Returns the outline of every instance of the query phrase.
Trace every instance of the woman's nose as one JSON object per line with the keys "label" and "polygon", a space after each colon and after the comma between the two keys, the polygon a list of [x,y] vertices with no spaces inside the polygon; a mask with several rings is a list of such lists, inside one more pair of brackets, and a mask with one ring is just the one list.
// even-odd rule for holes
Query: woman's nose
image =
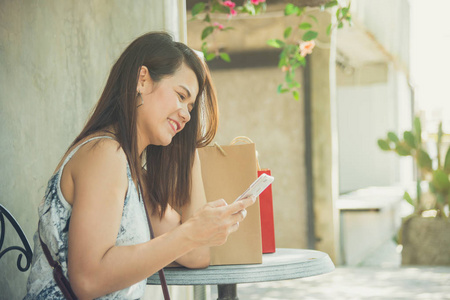
{"label": "woman's nose", "polygon": [[191,117],[188,109],[186,108],[188,107],[182,107],[179,112],[181,118],[187,123],[189,120],[190,122]]}

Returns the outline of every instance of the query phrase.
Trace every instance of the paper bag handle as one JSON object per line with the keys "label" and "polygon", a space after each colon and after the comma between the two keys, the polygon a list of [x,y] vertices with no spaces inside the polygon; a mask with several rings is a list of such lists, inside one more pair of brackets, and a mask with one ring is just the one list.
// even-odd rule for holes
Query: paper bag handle
{"label": "paper bag handle", "polygon": [[[239,142],[241,142],[245,144],[254,144],[254,143],[249,137],[245,136],[236,136],[230,143],[230,145],[233,145]],[[258,153],[256,150],[256,162],[258,171],[260,171],[261,170],[258,158]]]}
{"label": "paper bag handle", "polygon": [[234,138],[230,143],[230,145],[233,145],[237,143],[238,142],[242,142],[246,144],[254,143],[249,137],[245,136],[238,136]]}

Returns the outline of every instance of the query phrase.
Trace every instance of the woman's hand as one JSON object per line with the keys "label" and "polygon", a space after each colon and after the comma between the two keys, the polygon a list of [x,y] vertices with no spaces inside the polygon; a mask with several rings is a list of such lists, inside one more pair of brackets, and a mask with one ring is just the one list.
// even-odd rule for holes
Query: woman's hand
{"label": "woman's hand", "polygon": [[208,246],[218,246],[225,243],[230,233],[235,232],[239,227],[239,223],[245,219],[247,213],[245,209],[255,203],[256,198],[250,197],[233,203],[229,205],[222,199],[217,200],[206,204],[203,208],[198,211],[185,223],[181,227],[184,233],[188,239],[195,243],[197,247]]}

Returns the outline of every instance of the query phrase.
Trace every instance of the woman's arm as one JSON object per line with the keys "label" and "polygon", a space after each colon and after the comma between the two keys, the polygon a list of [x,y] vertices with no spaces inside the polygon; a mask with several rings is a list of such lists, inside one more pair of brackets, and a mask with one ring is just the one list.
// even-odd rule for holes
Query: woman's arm
{"label": "woman's arm", "polygon": [[[184,223],[195,214],[196,210],[197,211],[207,203],[202,177],[200,160],[199,155],[197,150],[195,156],[192,172],[192,180],[191,201],[185,205],[181,209],[181,223]],[[176,262],[186,267],[191,268],[205,268],[209,266],[210,262],[210,247],[201,247],[193,250],[176,260]]]}
{"label": "woman's arm", "polygon": [[146,278],[173,261],[197,248],[223,244],[229,234],[238,228],[237,222],[241,222],[244,216],[238,212],[255,202],[251,198],[228,206],[223,199],[209,203],[199,210],[186,222],[148,242],[130,246],[115,246],[117,236],[121,221],[124,199],[127,189],[126,166],[126,156],[115,141],[105,139],[93,147],[82,147],[70,161],[72,165],[63,176],[70,176],[73,183],[73,191],[63,191],[65,197],[67,192],[73,206],[69,232],[68,271],[72,288],[80,299],[92,299],[125,288]]}
{"label": "woman's arm", "polygon": [[[158,236],[173,229],[183,223],[184,223],[190,218],[201,208],[207,203],[202,178],[200,161],[198,153],[196,150],[192,173],[192,180],[191,201],[179,209],[181,215],[169,205],[168,206],[164,216],[161,220],[158,214],[153,213],[151,217],[153,228],[156,236]],[[205,268],[209,266],[210,260],[210,254],[209,247],[202,247],[193,250],[174,261],[178,264],[171,264],[175,266],[179,264],[189,268]]]}

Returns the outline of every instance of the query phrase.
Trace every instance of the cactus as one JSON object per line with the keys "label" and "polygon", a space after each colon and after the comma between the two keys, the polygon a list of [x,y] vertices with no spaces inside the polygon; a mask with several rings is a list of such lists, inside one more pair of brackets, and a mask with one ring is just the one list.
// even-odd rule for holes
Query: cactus
{"label": "cactus", "polygon": [[438,217],[447,218],[444,207],[450,205],[450,146],[447,150],[443,164],[441,160],[441,154],[442,138],[444,134],[442,130],[442,121],[439,125],[437,139],[437,166],[434,170],[432,159],[422,144],[422,128],[420,118],[414,117],[413,130],[403,132],[403,139],[399,139],[398,135],[393,132],[388,132],[386,138],[377,140],[379,148],[384,151],[393,151],[402,156],[412,156],[417,165],[417,199],[413,199],[406,191],[403,198],[414,207],[415,214],[422,214],[421,199],[421,187],[420,183],[427,178],[432,178],[428,182],[430,190],[435,198],[435,207]]}

